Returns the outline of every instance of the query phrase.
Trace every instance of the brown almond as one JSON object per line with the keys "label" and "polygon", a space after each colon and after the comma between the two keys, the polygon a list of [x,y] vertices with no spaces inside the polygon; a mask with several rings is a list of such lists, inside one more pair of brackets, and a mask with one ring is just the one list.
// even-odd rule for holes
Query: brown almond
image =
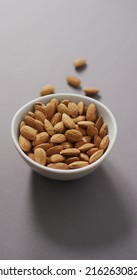
{"label": "brown almond", "polygon": [[21,135],[25,137],[26,139],[31,140],[35,140],[36,136],[38,132],[37,130],[29,126],[25,125],[26,126],[21,127],[20,131]]}
{"label": "brown almond", "polygon": [[69,102],[68,107],[69,113],[72,118],[76,118],[78,115],[78,108],[76,104],[77,103],[71,102]]}
{"label": "brown almond", "polygon": [[82,133],[81,132],[74,129],[70,129],[66,131],[65,134],[67,140],[71,142],[77,142],[82,140]]}
{"label": "brown almond", "polygon": [[63,155],[59,154],[55,154],[51,156],[50,159],[52,163],[62,162],[66,159],[65,158]]}
{"label": "brown almond", "polygon": [[109,142],[109,136],[107,135],[105,136],[104,136],[100,143],[99,148],[105,150],[106,150],[107,146],[108,148]]}
{"label": "brown almond", "polygon": [[70,168],[69,167],[66,163],[61,162],[59,163],[53,163],[46,165],[50,168],[59,169],[65,170]]}
{"label": "brown almond", "polygon": [[31,148],[31,142],[23,136],[21,134],[19,137],[19,145],[21,149],[25,152],[28,152]]}
{"label": "brown almond", "polygon": [[85,153],[80,153],[79,156],[80,160],[89,162],[89,158],[87,154]]}
{"label": "brown almond", "polygon": [[31,117],[35,118],[35,113],[31,111],[28,111],[27,115],[31,116]]}
{"label": "brown almond", "polygon": [[46,151],[54,145],[50,143],[42,143],[40,144],[39,144],[33,147],[33,151],[37,148],[42,148]]}
{"label": "brown almond", "polygon": [[53,136],[54,134],[54,128],[50,121],[47,119],[44,120],[44,125],[45,129],[50,136]]}
{"label": "brown almond", "polygon": [[45,118],[46,118],[45,115],[46,114],[44,114],[40,111],[39,110],[35,110],[35,119],[40,120],[38,121],[44,122]]}
{"label": "brown almond", "polygon": [[75,128],[75,124],[71,117],[69,116],[65,113],[63,113],[62,116],[62,121],[64,125],[66,128],[71,129]]}
{"label": "brown almond", "polygon": [[69,85],[73,86],[74,87],[80,87],[81,82],[79,78],[75,76],[70,76],[66,77],[66,79]]}
{"label": "brown almond", "polygon": [[99,150],[99,149],[95,147],[96,148],[92,148],[90,149],[86,152],[89,157]]}
{"label": "brown almond", "polygon": [[84,121],[80,121],[77,123],[80,127],[87,128],[89,126],[94,126],[94,122],[90,121],[86,121],[88,120]]}
{"label": "brown almond", "polygon": [[64,99],[61,103],[66,105],[67,106],[69,105],[67,104],[71,101],[67,99]]}
{"label": "brown almond", "polygon": [[56,111],[56,105],[53,103],[52,102],[48,102],[45,107],[45,112],[48,120],[52,120],[51,119],[55,113]]}
{"label": "brown almond", "polygon": [[61,121],[62,117],[61,113],[59,112],[58,112],[54,114],[50,121],[53,126],[54,127],[57,123]]}
{"label": "brown almond", "polygon": [[80,168],[87,166],[89,163],[86,161],[77,161],[70,163],[69,166],[71,169]]}
{"label": "brown almond", "polygon": [[95,125],[95,126],[98,130],[98,132],[103,124],[103,118],[101,117],[99,117],[96,122]]}
{"label": "brown almond", "polygon": [[103,124],[100,129],[99,134],[99,135],[101,139],[105,136],[106,136],[108,132],[108,128],[106,123],[103,123]]}
{"label": "brown almond", "polygon": [[99,147],[101,140],[101,138],[96,134],[94,137],[94,141],[93,141],[95,145],[95,147]]}
{"label": "brown almond", "polygon": [[79,149],[81,152],[85,152],[90,149],[94,147],[95,145],[91,143],[87,143],[79,147]]}
{"label": "brown almond", "polygon": [[73,143],[66,141],[60,144],[63,146],[63,149],[70,148],[71,148],[73,147]]}
{"label": "brown almond", "polygon": [[43,96],[54,93],[55,89],[53,85],[49,84],[48,84],[44,86],[43,86],[40,91],[40,95]]}
{"label": "brown almond", "polygon": [[49,136],[47,132],[42,132],[36,135],[36,139],[33,141],[32,142],[32,146],[35,146],[43,143],[48,142],[49,138]]}
{"label": "brown almond", "polygon": [[36,148],[38,149],[35,149],[34,153],[34,157],[36,162],[42,165],[45,165],[46,163],[46,154],[45,150],[41,148]]}
{"label": "brown almond", "polygon": [[65,149],[60,152],[61,155],[68,156],[74,156],[79,154],[80,152],[80,150],[76,148],[67,148],[69,149]]}
{"label": "brown almond", "polygon": [[98,88],[92,87],[84,87],[83,90],[87,95],[94,95],[98,94],[100,90]]}
{"label": "brown almond", "polygon": [[67,140],[66,139],[66,138],[64,134],[56,133],[58,134],[54,134],[50,139],[50,142],[55,144],[59,144]]}
{"label": "brown almond", "polygon": [[34,153],[28,153],[28,155],[27,153],[28,157],[35,161]]}
{"label": "brown almond", "polygon": [[64,133],[65,131],[65,127],[63,122],[61,121],[57,123],[54,127],[54,131],[57,133]]}
{"label": "brown almond", "polygon": [[35,125],[35,119],[28,115],[25,115],[24,120],[26,124],[26,125],[30,126],[34,128],[36,128]]}
{"label": "brown almond", "polygon": [[82,140],[75,143],[75,148],[80,149],[78,148],[85,144],[84,140]]}
{"label": "brown almond", "polygon": [[69,164],[76,161],[79,161],[79,157],[73,156],[75,157],[71,156],[73,157],[68,157],[65,161],[66,164]]}
{"label": "brown almond", "polygon": [[83,101],[80,101],[77,105],[79,115],[83,115],[84,111],[84,105]]}
{"label": "brown almond", "polygon": [[89,104],[86,112],[86,117],[87,121],[91,121],[94,122],[96,120],[97,116],[97,110],[95,104],[91,103],[90,106]]}
{"label": "brown almond", "polygon": [[50,147],[47,151],[47,156],[50,156],[54,154],[61,154],[59,153],[63,150],[63,146],[61,145],[55,145],[57,146]]}
{"label": "brown almond", "polygon": [[36,119],[34,120],[35,122],[35,127],[38,131],[39,132],[44,132],[45,131],[43,122],[40,121]]}
{"label": "brown almond", "polygon": [[50,102],[54,104],[56,108],[57,108],[57,107],[59,103],[58,99],[56,98],[52,98]]}
{"label": "brown almond", "polygon": [[85,115],[80,115],[82,116],[77,116],[79,117],[73,118],[73,120],[76,124],[77,123],[81,121],[85,121],[86,117]]}
{"label": "brown almond", "polygon": [[103,152],[103,149],[101,149],[99,150],[93,154],[91,156],[89,160],[90,163],[92,163],[99,159],[103,154],[104,150]]}
{"label": "brown almond", "polygon": [[75,59],[73,63],[75,67],[75,68],[79,68],[84,67],[87,63],[86,64],[86,59],[82,58],[77,58],[79,59]]}
{"label": "brown almond", "polygon": [[40,102],[38,102],[34,104],[34,111],[38,110],[38,111],[42,112],[45,116],[46,118],[47,116],[45,109],[47,107],[42,103]]}
{"label": "brown almond", "polygon": [[85,143],[90,143],[91,141],[91,136],[87,135],[88,136],[83,136],[82,139],[84,142]]}
{"label": "brown almond", "polygon": [[87,135],[87,132],[85,128],[79,127],[76,123],[75,128],[75,129],[81,132],[83,136]]}
{"label": "brown almond", "polygon": [[97,134],[98,134],[98,130],[95,126],[91,125],[87,127],[87,134],[91,136],[93,136]]}
{"label": "brown almond", "polygon": [[26,125],[25,121],[21,121],[20,123],[19,130],[24,126]]}
{"label": "brown almond", "polygon": [[61,103],[60,103],[57,108],[58,112],[62,113],[60,114],[67,113],[65,114],[69,115],[69,111],[67,106],[65,104]]}

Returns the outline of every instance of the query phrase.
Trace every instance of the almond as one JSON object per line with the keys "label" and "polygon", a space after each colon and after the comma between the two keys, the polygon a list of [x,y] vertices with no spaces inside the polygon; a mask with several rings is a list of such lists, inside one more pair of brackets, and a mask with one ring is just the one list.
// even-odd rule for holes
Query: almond
{"label": "almond", "polygon": [[103,124],[100,129],[99,134],[99,135],[101,139],[105,136],[106,136],[108,132],[108,128],[106,123],[103,123]]}
{"label": "almond", "polygon": [[69,105],[67,104],[71,101],[67,99],[64,99],[61,103],[66,105],[67,106]]}
{"label": "almond", "polygon": [[35,161],[34,153],[28,153],[28,155],[27,153],[28,157]]}
{"label": "almond", "polygon": [[53,126],[54,126],[59,122],[61,121],[62,117],[61,113],[59,112],[58,112],[54,114],[50,121]]}
{"label": "almond", "polygon": [[90,149],[86,152],[89,157],[99,150],[98,148],[92,148]]}
{"label": "almond", "polygon": [[56,108],[57,108],[57,107],[59,103],[58,99],[56,98],[52,98],[50,102],[54,104]]}
{"label": "almond", "polygon": [[66,77],[66,79],[69,85],[73,86],[74,87],[80,87],[81,82],[79,78],[75,76],[70,76]]}
{"label": "almond", "polygon": [[100,90],[98,88],[92,87],[84,87],[83,90],[87,95],[94,95],[98,94]]}
{"label": "almond", "polygon": [[77,105],[73,102],[69,102],[68,107],[69,113],[72,118],[76,118],[78,115],[78,109]]}
{"label": "almond", "polygon": [[45,116],[46,117],[47,117],[46,110],[45,111],[46,106],[42,103],[40,102],[36,102],[38,103],[34,104],[34,111],[38,110],[38,111],[42,112]]}
{"label": "almond", "polygon": [[75,129],[81,132],[83,136],[86,136],[87,134],[87,132],[85,128],[79,127],[76,123],[75,128]]}
{"label": "almond", "polygon": [[109,142],[109,136],[107,135],[105,136],[104,136],[100,143],[99,148],[105,150],[106,150],[107,146],[108,148]]}
{"label": "almond", "polygon": [[58,112],[62,113],[60,114],[67,113],[65,114],[69,115],[69,111],[67,106],[65,104],[61,103],[58,105],[58,109],[57,107]]}
{"label": "almond", "polygon": [[78,148],[85,144],[84,140],[82,140],[75,143],[75,148],[80,149]]}
{"label": "almond", "polygon": [[56,111],[56,105],[54,103],[50,102],[46,104],[48,105],[45,106],[45,110],[46,114],[48,120],[52,120],[51,119],[55,113]]}
{"label": "almond", "polygon": [[46,119],[44,121],[44,125],[45,129],[50,136],[53,136],[54,134],[54,128],[50,121]]}
{"label": "almond", "polygon": [[40,91],[40,95],[43,96],[53,93],[54,93],[55,89],[53,85],[50,84],[46,84],[48,85],[43,86]]}
{"label": "almond", "polygon": [[54,131],[57,133],[64,133],[65,131],[65,127],[63,122],[61,121],[57,123],[54,127]]}
{"label": "almond", "polygon": [[69,164],[76,161],[79,161],[79,157],[73,156],[75,157],[71,156],[73,157],[68,157],[65,161],[66,164]]}
{"label": "almond", "polygon": [[91,136],[87,135],[89,136],[83,136],[82,139],[85,143],[90,143],[91,141]]}
{"label": "almond", "polygon": [[37,148],[42,148],[46,151],[54,145],[50,143],[42,143],[40,144],[39,144],[33,147],[33,151]]}
{"label": "almond", "polygon": [[63,169],[64,170],[69,169],[69,166],[65,163],[59,162],[61,163],[53,163],[46,165],[50,168],[59,169]]}
{"label": "almond", "polygon": [[98,131],[96,127],[92,125],[91,125],[87,127],[87,134],[91,136],[93,136],[99,133],[98,132]]}
{"label": "almond", "polygon": [[30,111],[26,114],[28,115],[34,118],[35,118],[35,113]]}
{"label": "almond", "polygon": [[89,163],[86,161],[77,161],[70,163],[69,166],[71,169],[80,168],[87,166]]}
{"label": "almond", "polygon": [[77,123],[80,127],[87,128],[89,126],[94,126],[94,122],[90,121],[80,121]]}
{"label": "almond", "polygon": [[70,148],[71,148],[73,147],[73,143],[66,141],[60,144],[63,146],[63,149]]}
{"label": "almond", "polygon": [[21,134],[19,137],[19,145],[21,149],[25,152],[28,152],[31,148],[31,142],[23,136]]}
{"label": "almond", "polygon": [[84,105],[83,101],[80,101],[77,105],[79,115],[83,115],[84,111]]}
{"label": "almond", "polygon": [[99,147],[101,140],[101,138],[96,134],[94,137],[94,143],[96,147]]}
{"label": "almond", "polygon": [[24,126],[26,125],[25,121],[21,121],[19,128],[19,130]]}
{"label": "almond", "polygon": [[36,136],[38,132],[37,130],[29,126],[25,125],[26,126],[21,127],[20,131],[21,135],[25,137],[26,139],[31,140],[35,140]]}
{"label": "almond", "polygon": [[39,131],[37,132],[44,132],[45,131],[43,122],[40,121],[36,119],[34,120],[35,124],[35,128]]}
{"label": "almond", "polygon": [[79,58],[75,60],[74,61],[73,63],[76,68],[80,68],[86,65],[86,60],[83,58]]}
{"label": "almond", "polygon": [[56,133],[58,134],[54,134],[50,139],[51,144],[52,143],[59,144],[67,140],[66,139],[66,138],[64,134]]}
{"label": "almond", "polygon": [[30,126],[34,128],[36,128],[35,125],[35,119],[28,115],[25,115],[24,120],[26,124],[26,125]]}
{"label": "almond", "polygon": [[41,148],[36,148],[38,149],[35,149],[34,153],[34,157],[36,162],[42,165],[45,165],[46,163],[46,154],[45,150]]}
{"label": "almond", "polygon": [[44,122],[45,118],[46,118],[45,115],[45,114],[38,110],[35,110],[35,119],[40,120],[38,121]]}
{"label": "almond", "polygon": [[99,117],[96,122],[95,125],[95,126],[98,130],[98,132],[103,124],[103,118],[101,117]]}
{"label": "almond", "polygon": [[80,160],[89,162],[89,158],[87,154],[85,153],[80,153],[79,157],[80,159]]}
{"label": "almond", "polygon": [[85,121],[86,117],[84,115],[80,115],[82,116],[79,116],[75,118],[73,118],[73,120],[76,124],[77,123],[81,121]]}
{"label": "almond", "polygon": [[65,157],[63,155],[59,154],[55,154],[50,157],[51,162],[55,163],[59,162],[63,162],[65,159]]}
{"label": "almond", "polygon": [[103,149],[101,149],[92,154],[89,160],[90,163],[92,163],[99,159],[103,154]]}
{"label": "almond", "polygon": [[97,117],[97,112],[95,104],[91,103],[90,106],[89,104],[86,112],[86,117],[87,121],[95,121]]}
{"label": "almond", "polygon": [[49,138],[49,136],[47,132],[42,132],[36,135],[36,138],[33,142],[32,140],[32,145],[35,146],[43,143],[48,142]]}
{"label": "almond", "polygon": [[66,128],[71,129],[75,128],[75,124],[71,117],[69,116],[65,113],[63,113],[62,116],[62,121],[64,125]]}
{"label": "almond", "polygon": [[85,152],[90,149],[94,147],[95,145],[91,143],[87,143],[79,147],[79,149],[81,152]]}
{"label": "almond", "polygon": [[47,151],[47,156],[50,156],[54,154],[58,154],[63,150],[63,146],[61,145],[55,145],[57,146],[50,147]]}
{"label": "almond", "polygon": [[82,133],[74,129],[70,129],[66,131],[65,134],[67,140],[71,142],[75,142],[83,140],[82,139]]}
{"label": "almond", "polygon": [[67,148],[69,149],[65,149],[60,152],[61,155],[68,156],[74,156],[79,154],[80,152],[80,150],[76,148]]}

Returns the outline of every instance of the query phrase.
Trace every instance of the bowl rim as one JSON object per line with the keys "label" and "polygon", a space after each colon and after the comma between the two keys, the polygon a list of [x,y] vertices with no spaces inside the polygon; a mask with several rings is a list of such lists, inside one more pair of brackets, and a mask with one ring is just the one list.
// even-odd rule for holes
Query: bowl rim
{"label": "bowl rim", "polygon": [[[72,93],[55,93],[54,96],[52,94],[40,97],[39,97],[28,102],[18,109],[14,115],[11,122],[11,135],[13,142],[15,146],[18,151],[26,161],[30,162],[30,164],[36,166],[36,167],[48,172],[52,173],[65,174],[69,174],[78,173],[84,171],[91,170],[95,168],[107,157],[111,150],[115,142],[117,135],[117,126],[115,118],[113,114],[109,108],[101,102],[98,101],[93,98],[78,94]],[[20,147],[15,134],[14,132],[15,122],[17,118],[21,111],[22,111],[28,106],[30,106],[37,102],[45,101],[46,98],[48,102],[48,100],[54,98],[58,98],[64,99],[65,96],[70,97],[68,98],[74,97],[78,98],[84,101],[85,100],[89,101],[97,106],[99,106],[103,108],[107,113],[110,117],[113,124],[114,130],[114,134],[110,144],[104,154],[96,161],[91,164],[87,165],[87,166],[76,169],[71,169],[67,170],[50,168],[51,167],[44,166],[31,159],[31,158],[26,155]]]}

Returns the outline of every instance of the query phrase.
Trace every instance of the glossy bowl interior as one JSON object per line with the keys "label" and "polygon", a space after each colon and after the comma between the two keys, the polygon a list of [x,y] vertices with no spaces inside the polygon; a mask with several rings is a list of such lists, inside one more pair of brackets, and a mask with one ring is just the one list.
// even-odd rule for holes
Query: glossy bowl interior
{"label": "glossy bowl interior", "polygon": [[[115,119],[112,113],[106,106],[92,98],[83,95],[64,93],[59,93],[61,94],[47,95],[49,96],[40,97],[27,103],[16,112],[12,120],[11,127],[11,134],[13,142],[17,150],[22,157],[29,166],[34,170],[40,174],[44,176],[52,179],[61,180],[73,180],[84,176],[92,172],[98,167],[100,166],[100,165],[108,155],[110,152],[114,144],[116,138],[117,132],[117,127]],[[29,158],[21,149],[18,143],[19,129],[19,125],[20,123],[23,119],[25,114],[29,111],[33,110],[33,105],[37,102],[42,102],[45,104],[50,101],[53,97],[57,98],[60,101],[64,99],[68,99],[77,103],[82,100],[86,106],[87,105],[91,103],[93,103],[97,106],[98,115],[103,117],[103,121],[108,124],[108,132],[110,140],[109,146],[108,147],[104,154],[95,162],[85,167],[79,168],[80,169],[64,170],[60,170],[49,168],[45,166],[43,166]]]}

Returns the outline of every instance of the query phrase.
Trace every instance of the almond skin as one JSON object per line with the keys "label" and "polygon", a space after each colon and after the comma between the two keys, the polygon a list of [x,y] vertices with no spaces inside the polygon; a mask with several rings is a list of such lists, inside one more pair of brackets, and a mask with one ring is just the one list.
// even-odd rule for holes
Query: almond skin
{"label": "almond skin", "polygon": [[94,126],[94,122],[85,120],[86,121],[80,121],[77,123],[80,127],[87,128],[89,126]]}
{"label": "almond skin", "polygon": [[95,145],[91,143],[87,143],[79,147],[79,149],[81,152],[85,152],[90,149],[94,147]]}
{"label": "almond skin", "polygon": [[38,121],[44,122],[45,118],[46,118],[45,114],[38,110],[35,110],[35,119],[40,120]]}
{"label": "almond skin", "polygon": [[79,116],[75,118],[73,118],[73,120],[76,124],[77,123],[81,121],[85,121],[86,117],[84,115],[80,115],[82,116]]}
{"label": "almond skin", "polygon": [[63,155],[59,154],[55,154],[51,156],[50,159],[52,163],[62,162],[66,159],[65,158]]}
{"label": "almond skin", "polygon": [[95,147],[99,147],[101,140],[101,138],[96,134],[94,137],[94,141],[93,141],[95,145]]}
{"label": "almond skin", "polygon": [[38,149],[35,149],[34,153],[34,157],[36,162],[42,165],[45,165],[46,163],[46,154],[45,150],[41,148],[36,148]]}
{"label": "almond skin", "polygon": [[69,169],[69,166],[65,163],[62,162],[58,163],[53,163],[46,165],[50,168],[57,169],[63,169],[64,170]]}
{"label": "almond skin", "polygon": [[47,156],[52,156],[50,155],[58,154],[63,150],[63,146],[61,145],[55,145],[57,146],[50,147],[47,151]]}
{"label": "almond skin", "polygon": [[40,91],[40,95],[43,96],[54,93],[55,89],[53,85],[49,84],[48,84],[44,86],[43,86]]}
{"label": "almond skin", "polygon": [[65,131],[65,127],[63,122],[61,121],[57,123],[54,127],[54,131],[57,133],[64,133]]}
{"label": "almond skin", "polygon": [[78,116],[78,109],[77,105],[73,102],[69,102],[68,107],[69,113],[72,118],[74,118]]}
{"label": "almond skin", "polygon": [[32,140],[32,145],[35,146],[43,143],[48,142],[49,138],[49,136],[47,132],[42,132],[36,135],[36,138],[33,142]]}
{"label": "almond skin", "polygon": [[46,118],[49,120],[51,120],[51,119],[55,113],[56,111],[56,105],[54,103],[50,102],[49,101],[45,107]]}
{"label": "almond skin", "polygon": [[66,131],[65,134],[67,140],[71,142],[75,142],[83,140],[82,139],[82,133],[81,132],[74,129],[70,129]]}
{"label": "almond skin", "polygon": [[75,128],[75,124],[72,118],[65,113],[63,113],[62,116],[62,121],[65,127],[69,129],[71,129]]}
{"label": "almond skin", "polygon": [[86,59],[82,58],[77,58],[79,59],[75,59],[73,63],[75,67],[76,68],[80,68],[86,65],[87,63],[86,64]]}
{"label": "almond skin", "polygon": [[61,155],[68,156],[74,156],[79,154],[80,152],[80,150],[76,148],[67,148],[69,149],[65,149],[60,152]]}
{"label": "almond skin", "polygon": [[21,149],[25,152],[28,152],[31,148],[31,142],[23,136],[21,134],[19,137],[19,145]]}
{"label": "almond skin", "polygon": [[34,120],[35,124],[35,128],[39,131],[37,132],[44,132],[45,131],[43,122],[40,121],[36,119]]}
{"label": "almond skin", "polygon": [[60,114],[67,113],[65,114],[69,115],[69,111],[67,106],[65,104],[61,103],[60,103],[57,108],[58,112],[62,113]]}
{"label": "almond skin", "polygon": [[65,161],[66,164],[69,164],[76,161],[79,161],[79,157],[73,156],[72,157],[68,157]]}
{"label": "almond skin", "polygon": [[95,147],[96,148],[92,148],[90,149],[86,152],[89,157],[99,150],[99,149]]}
{"label": "almond skin", "polygon": [[106,123],[103,123],[103,124],[100,129],[99,134],[99,135],[101,139],[105,136],[106,136],[108,132],[108,128]]}
{"label": "almond skin", "polygon": [[46,151],[54,145],[50,143],[42,143],[40,144],[39,144],[33,147],[33,151],[37,148],[42,148]]}
{"label": "almond skin", "polygon": [[99,117],[96,122],[95,125],[95,126],[98,130],[98,132],[103,124],[103,118],[101,117]]}
{"label": "almond skin", "polygon": [[103,149],[101,149],[91,155],[90,159],[89,160],[90,163],[92,163],[99,159],[103,154],[104,150],[103,152]]}
{"label": "almond skin", "polygon": [[28,155],[27,153],[28,157],[35,161],[34,153],[28,153]]}
{"label": "almond skin", "polygon": [[26,126],[21,127],[20,131],[21,135],[25,137],[26,139],[31,140],[35,140],[36,136],[38,132],[37,130],[29,126],[25,125]]}
{"label": "almond skin", "polygon": [[66,138],[64,134],[56,133],[58,134],[54,134],[50,139],[50,142],[55,144],[59,144],[67,140],[66,139]]}
{"label": "almond skin", "polygon": [[35,119],[28,115],[25,115],[24,120],[26,125],[30,126],[34,128],[36,128],[35,125]]}
{"label": "almond skin", "polygon": [[69,166],[71,169],[80,168],[87,166],[89,163],[86,161],[77,161],[70,163]]}
{"label": "almond skin", "polygon": [[109,136],[108,135],[104,136],[104,137],[101,141],[99,147],[101,149],[106,150],[107,146],[108,148],[109,142]]}
{"label": "almond skin", "polygon": [[93,121],[94,122],[95,121],[97,117],[97,112],[96,107],[92,102],[88,107],[86,113],[86,117],[87,121]]}
{"label": "almond skin", "polygon": [[98,132],[98,131],[96,127],[92,125],[91,125],[87,127],[87,134],[91,136],[93,136],[99,133]]}
{"label": "almond skin", "polygon": [[66,77],[66,79],[69,85],[73,86],[74,87],[80,87],[81,82],[79,78],[75,76],[70,76]]}
{"label": "almond skin", "polygon": [[44,125],[45,129],[50,136],[53,136],[55,132],[54,133],[54,128],[50,121],[46,119],[44,121]]}
{"label": "almond skin", "polygon": [[92,87],[84,87],[83,90],[87,95],[94,95],[98,94],[100,90],[98,88]]}
{"label": "almond skin", "polygon": [[89,162],[89,158],[87,154],[85,153],[81,153],[80,152],[79,157],[82,161],[86,161]]}
{"label": "almond skin", "polygon": [[60,112],[56,112],[58,113],[55,113],[53,117],[52,117],[50,121],[53,126],[54,127],[57,123],[61,121],[62,117],[61,113]]}
{"label": "almond skin", "polygon": [[82,115],[84,112],[84,105],[83,101],[80,101],[77,105],[79,115]]}

